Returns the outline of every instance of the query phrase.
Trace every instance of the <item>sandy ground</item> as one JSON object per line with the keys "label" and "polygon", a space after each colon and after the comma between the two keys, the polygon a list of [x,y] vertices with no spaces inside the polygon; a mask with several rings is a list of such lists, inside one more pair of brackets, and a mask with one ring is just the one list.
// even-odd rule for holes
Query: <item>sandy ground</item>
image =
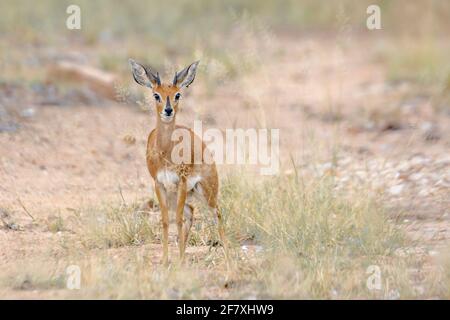
{"label": "sandy ground", "polygon": [[[263,126],[280,129],[282,164],[282,171],[291,171],[290,156],[294,158],[301,172],[324,171],[329,170],[332,147],[338,145],[336,172],[342,188],[357,183],[369,185],[389,209],[393,217],[401,216],[399,221],[426,250],[446,250],[450,234],[450,115],[435,115],[431,110],[430,98],[409,94],[412,90],[409,83],[392,84],[386,81],[384,65],[360,49],[371,44],[340,47],[331,39],[282,38],[275,41],[284,51],[253,73],[226,83],[210,95],[202,86],[192,86],[192,92],[185,98],[183,110],[178,121],[188,125],[195,119],[206,119],[208,125],[220,128]],[[145,199],[152,191],[152,183],[145,165],[145,147],[147,136],[154,124],[154,115],[139,110],[135,107],[111,103],[101,107],[80,105],[71,107],[38,106],[33,117],[23,120],[18,131],[0,133],[0,208],[9,212],[19,231],[0,227],[0,268],[16,259],[27,257],[49,250],[57,250],[58,234],[50,232],[41,222],[55,215],[68,216],[77,208],[100,204],[120,199],[120,192],[126,200]],[[373,108],[382,109],[384,105],[387,112],[379,117],[370,113]],[[136,137],[136,144],[126,144],[123,138],[128,135]],[[222,175],[233,168],[223,166],[218,169]],[[320,165],[313,170],[310,165],[314,158]],[[27,292],[18,292],[19,297],[27,297]],[[393,107],[398,113],[387,113]],[[130,78],[127,85],[134,85]]]}

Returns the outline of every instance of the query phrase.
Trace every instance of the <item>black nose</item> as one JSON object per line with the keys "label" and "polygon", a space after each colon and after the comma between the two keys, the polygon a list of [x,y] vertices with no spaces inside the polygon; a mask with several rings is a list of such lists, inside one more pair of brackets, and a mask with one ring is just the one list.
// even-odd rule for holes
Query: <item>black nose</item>
{"label": "black nose", "polygon": [[171,108],[165,108],[164,111],[167,116],[171,116],[171,115],[173,111],[173,109]]}
{"label": "black nose", "polygon": [[171,115],[173,111],[173,109],[171,105],[169,97],[167,97],[166,100],[166,105],[164,111],[166,115],[167,116],[171,116]]}

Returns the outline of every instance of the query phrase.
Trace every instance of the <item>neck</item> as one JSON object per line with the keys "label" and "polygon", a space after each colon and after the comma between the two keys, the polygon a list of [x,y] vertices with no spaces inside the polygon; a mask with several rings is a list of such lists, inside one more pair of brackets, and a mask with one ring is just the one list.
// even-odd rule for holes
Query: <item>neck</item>
{"label": "neck", "polygon": [[175,119],[174,119],[169,123],[164,123],[158,116],[157,120],[157,124],[156,128],[157,132],[157,145],[162,149],[170,150],[171,149],[173,145],[173,141],[171,140],[172,134],[175,128]]}

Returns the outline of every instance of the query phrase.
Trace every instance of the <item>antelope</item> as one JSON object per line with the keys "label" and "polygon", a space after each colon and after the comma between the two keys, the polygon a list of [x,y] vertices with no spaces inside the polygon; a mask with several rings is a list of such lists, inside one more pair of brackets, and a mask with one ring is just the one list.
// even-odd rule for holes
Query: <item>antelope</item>
{"label": "antelope", "polygon": [[[194,80],[199,62],[198,60],[175,74],[171,83],[162,83],[158,73],[149,68],[129,58],[133,78],[137,83],[152,90],[156,108],[156,128],[151,131],[148,137],[146,155],[147,167],[154,181],[154,189],[160,206],[163,235],[163,255],[162,260],[164,264],[168,265],[168,246],[169,210],[175,211],[176,223],[178,234],[179,259],[183,262],[187,241],[194,217],[194,208],[190,202],[194,197],[202,199],[215,214],[217,218],[219,236],[227,256],[226,242],[222,216],[218,206],[218,196],[219,184],[215,162],[195,161],[201,152],[200,159],[203,159],[206,154],[211,155],[203,142],[192,130],[187,127],[176,124],[176,117],[179,110],[182,91],[189,87]],[[175,129],[184,129],[189,131],[191,148],[190,163],[177,163],[172,160],[172,153],[175,143],[172,139],[172,135]],[[194,141],[202,148],[193,148]]]}

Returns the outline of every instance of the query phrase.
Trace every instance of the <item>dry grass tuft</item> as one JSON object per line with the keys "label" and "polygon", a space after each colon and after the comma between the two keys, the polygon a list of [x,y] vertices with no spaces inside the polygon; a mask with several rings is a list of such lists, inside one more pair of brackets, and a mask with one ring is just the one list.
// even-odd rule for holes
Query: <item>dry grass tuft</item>
{"label": "dry grass tuft", "polygon": [[[12,266],[4,275],[1,287],[20,291],[24,287],[36,290],[57,290],[63,297],[125,299],[129,298],[188,299],[211,298],[275,298],[338,299],[361,298],[396,299],[432,297],[445,297],[445,269],[439,274],[439,281],[422,277],[419,284],[414,278],[412,270],[420,270],[423,264],[416,257],[398,254],[414,246],[385,214],[380,206],[361,190],[357,198],[335,191],[333,176],[305,181],[295,176],[279,176],[257,180],[247,175],[228,175],[221,183],[221,205],[226,221],[226,229],[231,245],[231,270],[227,271],[222,249],[212,244],[216,236],[215,226],[202,210],[198,211],[196,224],[187,254],[188,262],[183,267],[177,264],[176,243],[171,243],[172,265],[167,269],[161,266],[160,228],[158,220],[153,220],[136,205],[105,206],[83,210],[77,213],[75,235],[63,237],[61,243],[67,253],[62,257],[47,257],[45,268],[38,263],[28,263],[32,268],[26,271]],[[82,278],[80,290],[68,290],[64,288],[67,275],[64,268],[74,264],[80,267]],[[371,274],[367,272],[369,265],[380,269],[380,289],[368,289],[367,282]]]}
{"label": "dry grass tuft", "polygon": [[115,206],[111,205],[105,205],[99,208],[89,208],[78,212],[76,221],[78,232],[81,236],[81,241],[87,248],[116,248],[126,246],[137,246],[152,242],[157,239],[157,230],[159,226],[153,223],[148,217],[148,212],[141,210],[137,204],[128,205],[122,204]]}
{"label": "dry grass tuft", "polygon": [[224,213],[227,218],[228,232],[235,239],[251,239],[262,248],[261,258],[258,266],[248,272],[248,276],[259,280],[258,297],[287,298],[335,298],[364,297],[381,294],[369,292],[366,286],[366,268],[371,265],[377,265],[388,272],[392,282],[396,283],[398,288],[405,286],[404,280],[399,277],[405,273],[387,271],[394,264],[394,269],[403,267],[394,254],[395,250],[402,247],[405,241],[401,231],[395,228],[378,205],[364,193],[357,199],[349,199],[333,190],[333,177],[327,177],[307,184],[293,176],[283,176],[270,178],[261,183],[232,176],[227,178],[222,189],[222,204]]}

